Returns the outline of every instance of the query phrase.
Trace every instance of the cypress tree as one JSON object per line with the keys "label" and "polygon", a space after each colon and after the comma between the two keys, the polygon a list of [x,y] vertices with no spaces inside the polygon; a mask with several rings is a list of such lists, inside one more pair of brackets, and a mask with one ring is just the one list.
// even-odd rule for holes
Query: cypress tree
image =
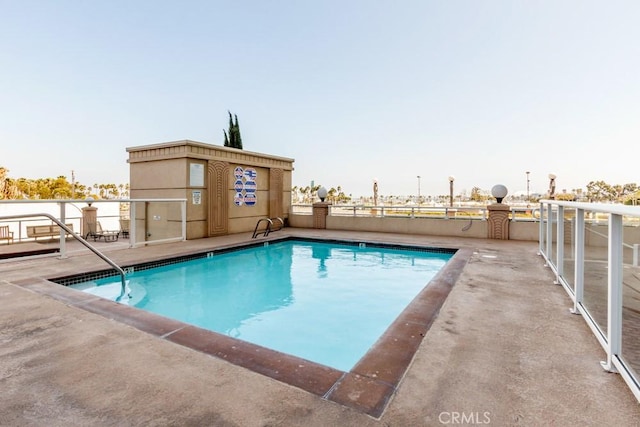
{"label": "cypress tree", "polygon": [[228,138],[227,133],[223,128],[224,136],[224,145],[225,147],[229,147],[230,145],[229,139]]}
{"label": "cypress tree", "polygon": [[239,127],[237,115],[235,115],[235,124],[233,120],[233,116],[229,110],[229,128],[228,132],[223,130],[225,137],[224,146],[241,149],[243,148],[242,143]]}
{"label": "cypress tree", "polygon": [[235,124],[234,128],[235,134],[235,148],[241,149],[243,148],[242,143],[238,120],[237,115],[235,115]]}

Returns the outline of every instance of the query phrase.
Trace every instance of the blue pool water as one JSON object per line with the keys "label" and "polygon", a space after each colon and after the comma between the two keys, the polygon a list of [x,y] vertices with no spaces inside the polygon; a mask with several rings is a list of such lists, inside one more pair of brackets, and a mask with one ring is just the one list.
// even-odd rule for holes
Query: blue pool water
{"label": "blue pool water", "polygon": [[[415,296],[448,261],[453,254],[402,249],[302,241],[284,241],[270,244],[135,272],[126,275],[132,298],[125,302],[135,307],[345,371],[349,371]],[[120,281],[117,276],[74,285],[70,287],[114,299],[120,294]]]}

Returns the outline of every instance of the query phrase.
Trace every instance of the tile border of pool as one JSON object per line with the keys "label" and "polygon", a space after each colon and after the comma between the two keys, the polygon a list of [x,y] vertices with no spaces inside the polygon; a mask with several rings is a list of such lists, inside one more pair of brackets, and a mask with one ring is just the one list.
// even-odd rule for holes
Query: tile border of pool
{"label": "tile border of pool", "polygon": [[[138,271],[199,259],[206,258],[210,253],[215,255],[233,252],[250,248],[263,246],[266,244],[273,244],[292,240],[304,242],[312,242],[331,243],[354,246],[364,243],[373,248],[380,248],[439,253],[447,253],[452,255],[456,253],[457,249],[426,246],[406,245],[394,243],[386,243],[366,242],[350,240],[330,239],[288,236],[286,237],[267,241],[253,242],[218,248],[205,251],[201,251],[191,254],[165,258],[161,260],[150,261],[121,266],[127,273],[134,270]],[[96,271],[51,278],[49,280],[58,284],[66,286],[98,279],[118,276],[118,272],[111,268]]]}
{"label": "tile border of pool", "polygon": [[[267,242],[272,243],[287,240],[302,240],[349,244],[363,243],[378,247],[414,248],[418,250],[455,252],[448,262],[405,308],[378,340],[349,372],[345,372],[178,321],[75,290],[46,279],[24,280],[15,283],[38,293],[43,294],[70,305],[128,325],[157,337],[192,349],[229,362],[301,389],[325,399],[360,411],[376,418],[381,416],[397,389],[423,339],[472,254],[472,249],[435,248],[413,244],[380,243],[367,241],[313,238],[287,237]],[[264,244],[265,240],[258,243],[234,245],[168,259],[194,259],[211,252],[226,252]],[[100,270],[86,275],[106,273]],[[153,264],[153,261],[139,265]]]}

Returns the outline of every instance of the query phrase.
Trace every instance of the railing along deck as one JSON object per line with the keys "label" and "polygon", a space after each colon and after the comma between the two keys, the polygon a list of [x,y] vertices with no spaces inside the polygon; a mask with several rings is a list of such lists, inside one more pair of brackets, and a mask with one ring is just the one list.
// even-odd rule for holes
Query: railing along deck
{"label": "railing along deck", "polygon": [[[413,218],[454,219],[488,220],[488,211],[485,205],[473,206],[458,206],[450,207],[428,206],[393,205],[352,205],[334,204],[329,206],[329,215],[336,216],[375,217],[409,217]],[[510,206],[510,219],[513,221],[538,221],[540,216],[539,207],[537,204],[530,207],[522,206]],[[301,215],[312,214],[312,204],[292,204],[292,213]]]}
{"label": "railing along deck", "polygon": [[[81,233],[84,219],[84,208],[100,206],[107,214],[97,213],[97,220],[104,221],[102,225],[105,230],[122,232],[120,219],[129,220],[130,229],[125,231],[129,238],[130,247],[153,244],[181,241],[186,240],[186,199],[164,198],[155,199],[102,199],[98,200],[88,199],[32,200],[0,200],[0,216],[12,216],[17,219],[8,219],[0,221],[0,225],[8,225],[13,232],[15,242],[33,241],[27,235],[26,230],[29,225],[43,225],[43,219],[38,220],[18,217],[22,214],[43,211],[64,223],[71,223],[76,232]],[[151,228],[158,230],[171,230],[158,238],[150,233]],[[61,256],[65,257],[65,240],[61,238],[60,243]],[[127,209],[124,213],[120,210],[123,206]],[[46,224],[52,224],[51,220],[46,220]]]}
{"label": "railing along deck", "polygon": [[583,203],[542,200],[540,206],[541,218],[539,233],[539,251],[556,276],[556,284],[562,285],[574,303],[571,313],[582,315],[606,353],[606,360],[601,362],[604,369],[619,373],[640,402],[640,269],[638,265],[638,248],[640,244],[640,207],[605,204]]}

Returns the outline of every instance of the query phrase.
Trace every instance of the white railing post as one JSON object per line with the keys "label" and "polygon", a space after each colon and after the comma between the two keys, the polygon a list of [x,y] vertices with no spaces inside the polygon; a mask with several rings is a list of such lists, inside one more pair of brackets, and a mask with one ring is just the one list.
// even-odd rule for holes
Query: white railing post
{"label": "white railing post", "polygon": [[543,254],[544,253],[544,249],[543,245],[545,233],[544,210],[544,205],[541,201],[539,210],[540,214],[539,223],[539,254]]}
{"label": "white railing post", "polygon": [[583,302],[584,294],[584,263],[585,241],[585,222],[584,217],[585,211],[582,209],[576,209],[575,226],[574,269],[574,280],[575,284],[574,293],[574,308],[570,311],[574,314],[580,314],[579,307]]}
{"label": "white railing post", "polygon": [[601,362],[604,369],[611,372],[618,372],[612,361],[612,357],[620,355],[621,351],[622,321],[622,290],[623,268],[622,258],[623,254],[623,230],[622,215],[610,213],[609,218],[608,261],[608,311],[607,334],[607,344],[606,348],[607,356],[607,360]]}
{"label": "white railing post", "polygon": [[575,236],[576,230],[576,221],[575,217],[570,219],[570,246],[571,244],[570,250],[571,254],[575,254],[575,244],[576,234]]}
{"label": "white railing post", "polygon": [[561,284],[560,278],[564,275],[564,232],[564,206],[558,206],[557,217],[557,230],[556,245],[557,249],[556,266],[556,279],[555,284]]}
{"label": "white railing post", "polygon": [[[66,251],[66,231],[60,227],[60,235],[59,239],[60,239],[59,245],[60,251],[60,259],[64,259],[67,258]],[[66,209],[65,202],[59,202],[58,204],[60,208],[60,213],[59,217],[62,224],[66,224]]]}
{"label": "white railing post", "polygon": [[553,207],[550,202],[547,207],[547,218],[546,241],[546,257],[549,263],[553,261],[551,258],[552,251],[553,227]]}
{"label": "white railing post", "polygon": [[136,244],[136,202],[132,201],[130,204],[129,212],[130,218],[129,241],[129,247],[134,248]]}
{"label": "white railing post", "polygon": [[633,265],[634,267],[638,267],[638,263],[639,253],[640,244],[636,243],[634,244],[633,245]]}

